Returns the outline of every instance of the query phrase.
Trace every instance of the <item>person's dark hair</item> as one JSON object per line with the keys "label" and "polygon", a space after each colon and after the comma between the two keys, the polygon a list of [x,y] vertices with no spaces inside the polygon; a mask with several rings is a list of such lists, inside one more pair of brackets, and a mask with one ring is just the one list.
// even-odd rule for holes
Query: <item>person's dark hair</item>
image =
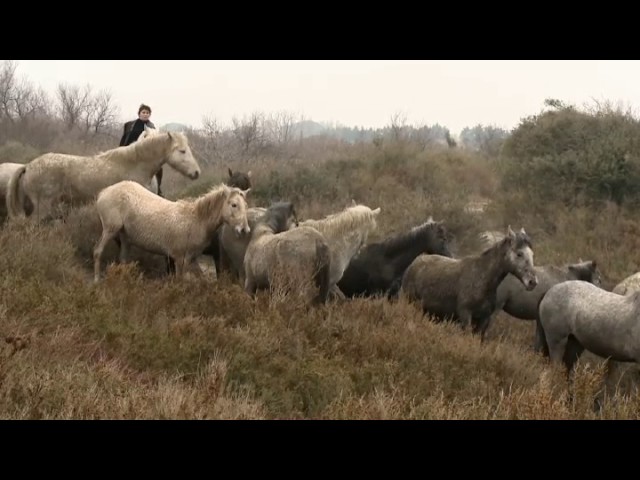
{"label": "person's dark hair", "polygon": [[142,104],[141,104],[138,111],[138,113],[139,115],[142,110],[146,110],[150,112],[148,113],[151,113],[151,109],[148,105]]}

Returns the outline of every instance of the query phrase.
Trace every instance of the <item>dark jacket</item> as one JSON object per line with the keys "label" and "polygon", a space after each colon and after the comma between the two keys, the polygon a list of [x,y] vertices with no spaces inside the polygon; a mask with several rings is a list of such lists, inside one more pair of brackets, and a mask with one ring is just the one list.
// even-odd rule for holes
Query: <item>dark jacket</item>
{"label": "dark jacket", "polygon": [[137,119],[124,123],[124,130],[119,146],[125,146],[129,145],[137,140],[140,135],[144,130],[145,125],[149,128],[155,128],[155,125],[149,120],[145,122],[139,119]]}

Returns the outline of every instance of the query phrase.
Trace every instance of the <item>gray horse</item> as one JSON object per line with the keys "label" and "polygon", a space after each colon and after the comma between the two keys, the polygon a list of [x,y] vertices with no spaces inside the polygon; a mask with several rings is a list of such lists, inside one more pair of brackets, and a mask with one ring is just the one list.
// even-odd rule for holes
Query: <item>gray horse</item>
{"label": "gray horse", "polygon": [[431,314],[439,320],[450,318],[460,321],[463,328],[472,324],[474,333],[480,332],[482,340],[496,306],[496,292],[499,285],[509,272],[514,274],[525,286],[528,290],[534,289],[538,282],[533,265],[533,253],[530,240],[523,228],[517,234],[509,227],[504,238],[481,254],[458,259],[454,259],[438,255],[422,254],[413,261],[403,275],[401,291],[411,300],[420,300],[424,313]]}
{"label": "gray horse", "polygon": [[[532,290],[526,290],[522,282],[512,275],[507,275],[497,288],[496,311],[503,310],[510,315],[516,318],[526,320],[537,320],[538,314],[538,306],[545,293],[554,285],[567,280],[584,280],[600,287],[601,278],[595,261],[580,261],[579,263],[566,265],[561,267],[550,265],[533,267],[539,284]],[[534,349],[538,352],[542,351],[544,340],[537,331]]]}
{"label": "gray horse", "polygon": [[560,283],[550,288],[539,304],[539,320],[544,332],[544,336],[551,360],[555,363],[563,362],[569,373],[585,349],[596,355],[607,359],[607,367],[610,361],[640,363],[640,291],[624,296],[606,291],[588,282],[574,280]]}
{"label": "gray horse", "polygon": [[[239,280],[241,285],[244,285],[245,276],[244,271],[244,258],[246,250],[251,239],[251,235],[245,235],[237,236],[232,229],[225,225],[220,228],[219,239],[219,267],[217,270],[218,277],[222,271],[229,271],[233,279]],[[247,215],[249,227],[253,233],[257,221],[266,213],[267,209],[262,207],[253,207],[248,209]],[[290,226],[297,226],[297,219],[293,219]]]}

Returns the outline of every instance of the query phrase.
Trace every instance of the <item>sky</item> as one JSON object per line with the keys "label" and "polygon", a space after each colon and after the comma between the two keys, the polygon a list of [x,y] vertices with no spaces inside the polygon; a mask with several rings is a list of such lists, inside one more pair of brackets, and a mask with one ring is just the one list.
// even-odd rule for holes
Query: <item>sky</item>
{"label": "sky", "polygon": [[136,118],[138,106],[144,102],[152,107],[151,120],[158,126],[173,122],[182,123],[199,128],[204,115],[216,119],[221,126],[230,125],[233,117],[240,119],[257,112],[268,114],[285,112],[311,120],[353,127],[380,128],[390,125],[392,116],[398,115],[411,125],[443,125],[455,133],[478,124],[509,129],[516,127],[522,118],[539,113],[546,98],[554,98],[580,106],[605,99],[636,111],[640,106],[640,61],[518,61],[366,60],[298,60],[277,61],[219,60],[18,60],[17,73],[53,94],[58,83],[82,86],[89,83],[95,91],[108,90],[119,109],[122,122]]}

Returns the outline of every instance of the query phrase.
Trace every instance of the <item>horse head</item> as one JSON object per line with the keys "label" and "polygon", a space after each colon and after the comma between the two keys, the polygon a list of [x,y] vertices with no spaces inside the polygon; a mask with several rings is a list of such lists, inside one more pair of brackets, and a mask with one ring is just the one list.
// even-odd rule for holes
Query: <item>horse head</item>
{"label": "horse head", "polygon": [[197,179],[200,175],[201,171],[199,164],[194,157],[189,145],[187,136],[181,132],[167,132],[169,144],[169,153],[167,157],[167,163],[179,172],[193,180]]}
{"label": "horse head", "polygon": [[534,270],[533,257],[533,252],[530,239],[523,228],[516,233],[508,226],[507,232],[500,245],[506,249],[505,256],[508,271],[519,279],[524,285],[527,290],[532,290],[536,287],[538,280]]}

